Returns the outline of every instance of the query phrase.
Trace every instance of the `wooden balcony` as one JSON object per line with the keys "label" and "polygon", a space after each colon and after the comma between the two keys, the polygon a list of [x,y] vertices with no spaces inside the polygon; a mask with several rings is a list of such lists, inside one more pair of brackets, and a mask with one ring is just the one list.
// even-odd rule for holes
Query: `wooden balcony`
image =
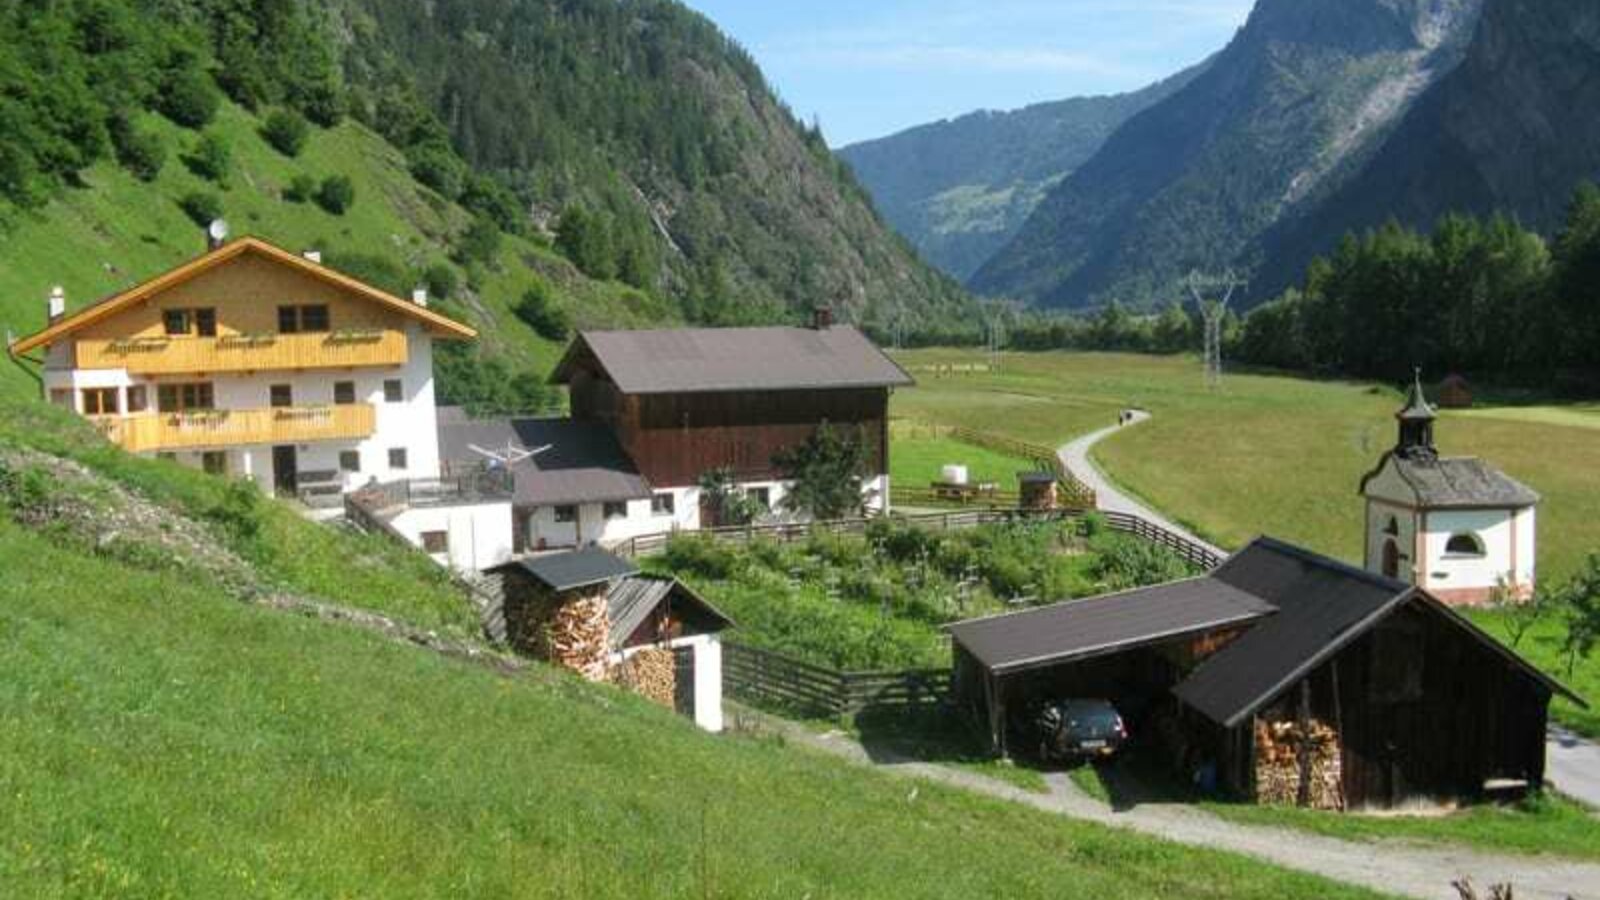
{"label": "wooden balcony", "polygon": [[291,334],[226,335],[217,337],[167,336],[115,339],[83,339],[74,343],[77,369],[125,369],[132,374],[157,375],[320,369],[402,365],[407,361],[408,347],[406,334],[399,330],[377,329],[373,330]]}
{"label": "wooden balcony", "polygon": [[366,403],[334,406],[202,411],[179,413],[150,413],[127,416],[90,417],[101,433],[130,452],[145,452],[253,445],[295,444],[326,440],[363,439],[375,433],[375,407]]}

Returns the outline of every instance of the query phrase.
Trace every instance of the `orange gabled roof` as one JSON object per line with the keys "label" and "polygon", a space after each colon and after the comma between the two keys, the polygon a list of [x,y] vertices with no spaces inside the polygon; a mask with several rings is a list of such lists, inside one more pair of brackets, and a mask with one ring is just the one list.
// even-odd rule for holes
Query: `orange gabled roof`
{"label": "orange gabled roof", "polygon": [[477,337],[477,331],[469,326],[372,286],[323,265],[254,237],[244,237],[224,245],[176,268],[67,316],[41,331],[16,341],[9,349],[14,356],[51,343],[83,327],[111,316],[153,295],[194,278],[243,254],[252,253],[290,267],[422,322],[447,338],[472,339]]}

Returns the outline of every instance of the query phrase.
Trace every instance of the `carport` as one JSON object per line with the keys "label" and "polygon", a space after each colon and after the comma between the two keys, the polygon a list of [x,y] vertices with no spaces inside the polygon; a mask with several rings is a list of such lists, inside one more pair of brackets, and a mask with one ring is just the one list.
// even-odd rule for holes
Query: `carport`
{"label": "carport", "polygon": [[1011,716],[1025,712],[1033,699],[1087,697],[1110,699],[1138,728],[1137,716],[1164,697],[1202,659],[1241,633],[1249,624],[1276,611],[1274,605],[1216,578],[1199,578],[958,623],[948,628],[954,643],[954,696],[988,729],[994,752],[1007,757]]}

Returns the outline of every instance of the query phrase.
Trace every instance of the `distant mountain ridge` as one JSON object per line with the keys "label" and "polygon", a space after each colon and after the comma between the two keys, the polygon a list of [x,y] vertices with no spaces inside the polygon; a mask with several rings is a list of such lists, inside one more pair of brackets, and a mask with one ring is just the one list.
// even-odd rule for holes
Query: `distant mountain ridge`
{"label": "distant mountain ridge", "polygon": [[1093,156],[1114,132],[1130,118],[1186,86],[1206,67],[1206,62],[1140,90],[1122,94],[1086,97],[1042,103],[1009,112],[981,111],[844,147],[838,151],[873,197],[880,211],[934,266],[959,279],[967,279],[994,253],[1007,244],[1049,190]]}
{"label": "distant mountain ridge", "polygon": [[1177,298],[1180,279],[1189,269],[1232,267],[1255,273],[1265,263],[1263,237],[1283,222],[1304,216],[1360,174],[1421,100],[1466,57],[1484,0],[1260,0],[1243,29],[1207,70],[1177,92],[1125,123],[1094,157],[1050,193],[1011,242],[968,282],[982,293],[1015,297],[1047,307],[1084,307],[1115,300],[1146,307]]}

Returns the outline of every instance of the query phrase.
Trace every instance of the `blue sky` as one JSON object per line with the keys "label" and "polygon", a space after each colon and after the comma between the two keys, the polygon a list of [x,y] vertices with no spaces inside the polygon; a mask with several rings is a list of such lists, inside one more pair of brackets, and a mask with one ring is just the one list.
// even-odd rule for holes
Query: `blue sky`
{"label": "blue sky", "polygon": [[1035,102],[1134,89],[1173,73],[1222,47],[1246,18],[1254,0],[813,0],[684,0],[707,15],[752,52],[782,96],[804,118],[818,117],[831,144],[838,146],[978,109],[1011,109]]}

